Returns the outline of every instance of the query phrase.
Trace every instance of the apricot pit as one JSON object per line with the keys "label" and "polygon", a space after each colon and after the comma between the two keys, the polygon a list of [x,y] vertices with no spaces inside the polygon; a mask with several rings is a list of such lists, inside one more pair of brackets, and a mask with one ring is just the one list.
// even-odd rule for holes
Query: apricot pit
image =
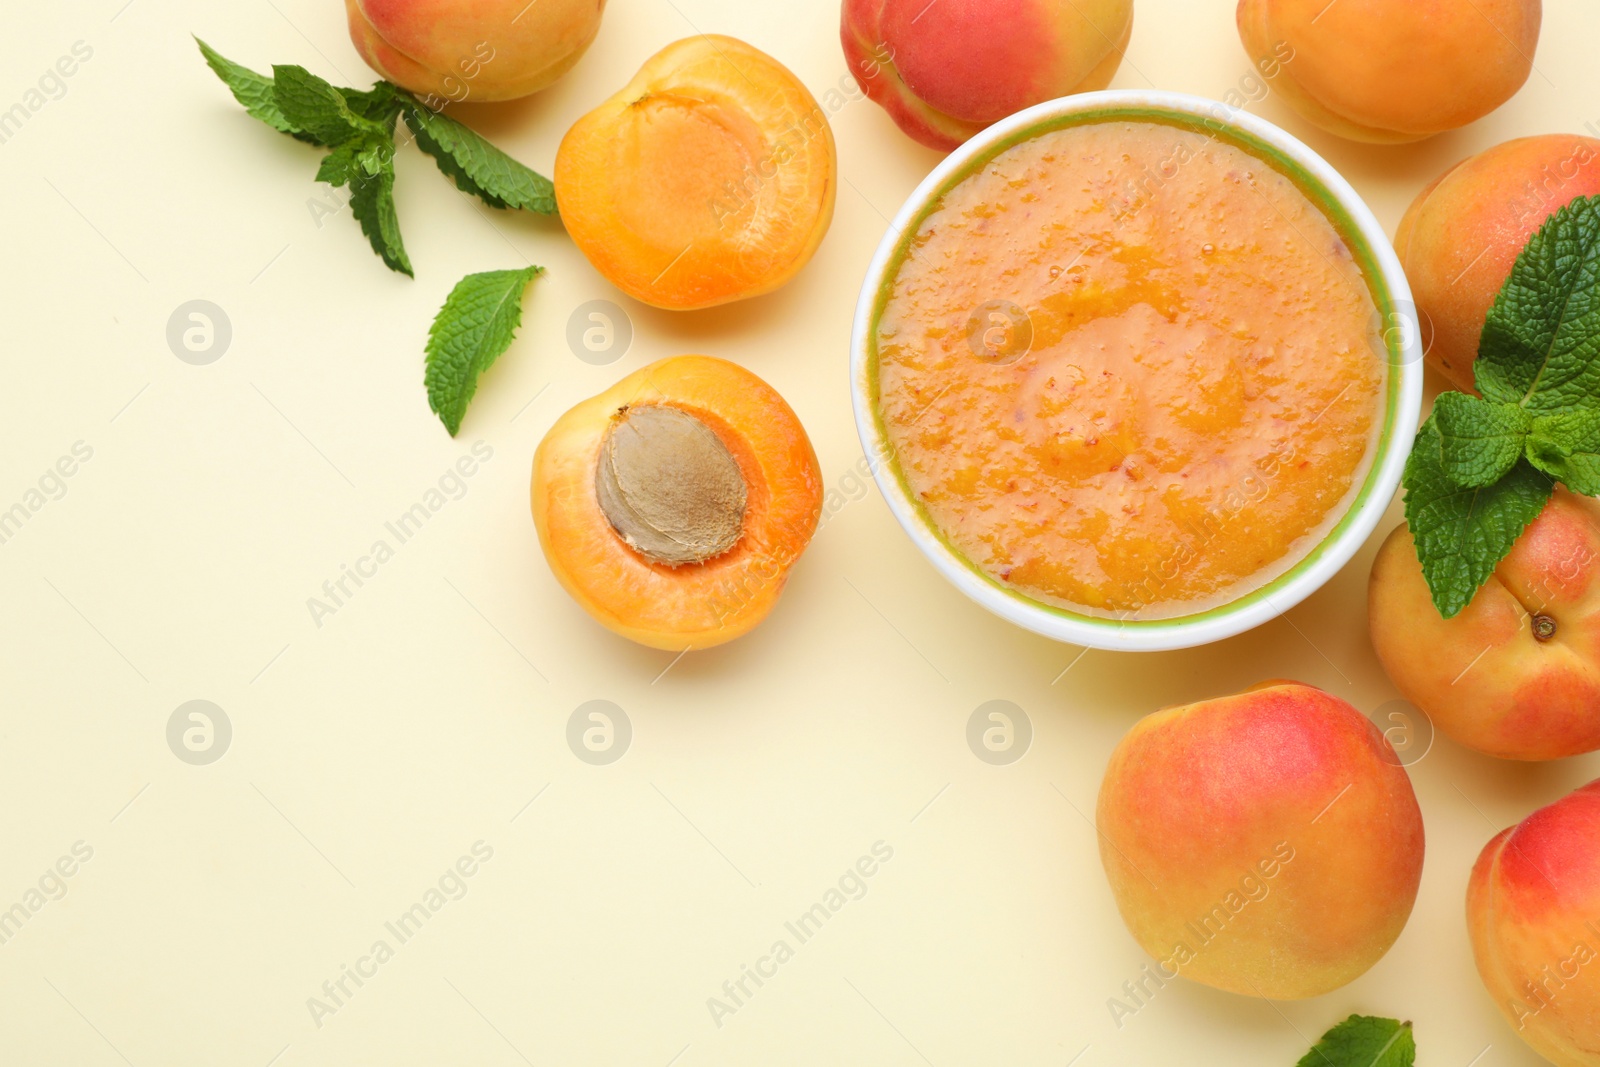
{"label": "apricot pit", "polygon": [[597,500],[609,523],[630,547],[653,562],[671,567],[707,562],[731,549],[742,534],[748,491],[736,461],[707,424],[685,411],[656,403],[620,410],[606,433],[595,481]]}

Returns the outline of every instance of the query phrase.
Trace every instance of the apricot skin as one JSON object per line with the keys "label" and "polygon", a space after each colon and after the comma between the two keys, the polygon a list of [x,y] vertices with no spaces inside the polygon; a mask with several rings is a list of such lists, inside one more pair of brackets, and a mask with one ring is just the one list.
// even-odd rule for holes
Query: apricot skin
{"label": "apricot skin", "polygon": [[[1396,528],[1377,553],[1369,586],[1369,619],[1373,645],[1387,673],[1403,696],[1430,717],[1439,730],[1465,746],[1495,757],[1530,761],[1564,758],[1600,748],[1600,504],[1561,488],[1466,608],[1448,621],[1434,607],[1407,527]],[[1555,621],[1555,635],[1541,642],[1530,624],[1535,613]]]}
{"label": "apricot skin", "polygon": [[1522,249],[1550,215],[1575,198],[1600,194],[1600,140],[1567,134],[1521,138],[1498,145],[1453,167],[1421,192],[1406,213],[1396,234],[1395,246],[1412,287],[1426,336],[1430,326],[1433,339],[1427,360],[1461,391],[1474,390],[1473,367],[1486,317]]}
{"label": "apricot skin", "polygon": [[350,31],[355,48],[378,74],[415,93],[455,102],[489,102],[523,97],[547,87],[574,66],[597,35],[606,0],[541,0],[530,6],[526,0],[346,0]]}
{"label": "apricot skin", "polygon": [[768,293],[787,283],[810,261],[831,224],[837,187],[836,149],[826,115],[802,83],[773,58],[736,39],[711,34],[674,43],[650,59],[628,85],[573,126],[562,140],[555,166],[556,199],[569,234],[594,267],[618,288],[644,303],[670,310],[695,310]]}
{"label": "apricot skin", "polygon": [[1252,60],[1262,61],[1286,44],[1294,53],[1273,85],[1306,120],[1341,137],[1373,143],[1401,143],[1419,140],[1474,122],[1510,99],[1530,76],[1542,18],[1541,0],[1335,0],[1240,0],[1236,17],[1242,41]]}
{"label": "apricot skin", "polygon": [[1393,945],[1408,919],[1419,885],[1424,849],[1423,823],[1409,777],[1376,727],[1350,705],[1316,689],[1294,683],[1270,683],[1238,695],[1164,710],[1139,721],[1115,750],[1101,788],[1097,814],[1101,856],[1122,916],[1140,945],[1169,971],[1230,992],[1273,999],[1305,999],[1337,989],[1366,971]]}
{"label": "apricot skin", "polygon": [[[707,356],[689,355],[662,360],[632,374],[607,391],[574,407],[556,422],[535,453],[531,494],[533,515],[542,548],[557,580],[586,611],[607,628],[638,643],[669,651],[708,648],[742,636],[763,620],[776,604],[791,567],[805,549],[821,515],[822,481],[815,454],[801,423],[783,398],[760,378],[734,364]],[[731,550],[705,563],[675,567],[654,564],[628,546],[601,512],[594,488],[601,444],[612,416],[622,407],[664,403],[684,410],[710,426],[738,463],[748,488],[743,535]]]}
{"label": "apricot skin", "polygon": [[841,36],[848,63],[861,89],[887,110],[904,132],[926,146],[949,152],[988,125],[1035,104],[1069,94],[1106,88],[1114,76],[1132,34],[1133,0],[937,0],[843,0]]}
{"label": "apricot skin", "polygon": [[1532,1049],[1559,1067],[1600,1067],[1600,784],[1599,780],[1526,818],[1522,823],[1497,835],[1485,848],[1474,866],[1467,894],[1467,921],[1477,966],[1486,987],[1514,1029]]}

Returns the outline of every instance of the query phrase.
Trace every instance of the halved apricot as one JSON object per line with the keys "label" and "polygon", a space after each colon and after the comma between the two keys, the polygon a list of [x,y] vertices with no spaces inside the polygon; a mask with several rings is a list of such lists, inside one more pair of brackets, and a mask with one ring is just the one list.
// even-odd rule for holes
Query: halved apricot
{"label": "halved apricot", "polygon": [[705,356],[687,355],[658,361],[566,413],[551,429],[534,455],[532,511],[543,550],[557,579],[581,606],[608,629],[645,645],[672,651],[707,648],[739,637],[761,622],[776,603],[791,567],[809,543],[821,514],[822,481],[815,454],[796,413],[768,383],[733,363]]}
{"label": "halved apricot", "polygon": [[649,60],[624,89],[577,122],[563,139],[554,168],[559,210],[570,236],[598,271],[619,288],[649,305],[674,310],[698,309],[767,293],[786,283],[810,260],[831,223],[837,184],[836,151],[828,119],[806,87],[775,59],[741,41],[723,36],[701,36],[674,43]]}

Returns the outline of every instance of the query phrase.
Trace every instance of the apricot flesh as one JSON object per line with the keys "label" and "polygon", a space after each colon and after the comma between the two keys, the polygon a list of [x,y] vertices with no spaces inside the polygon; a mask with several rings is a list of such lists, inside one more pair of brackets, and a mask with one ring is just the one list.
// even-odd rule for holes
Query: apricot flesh
{"label": "apricot flesh", "polygon": [[1427,361],[1461,391],[1474,390],[1473,366],[1488,312],[1526,244],[1550,216],[1575,198],[1600,194],[1600,140],[1568,133],[1516,139],[1499,145],[1456,165],[1422,191],[1407,211],[1396,234],[1395,246],[1412,287],[1425,335],[1432,335]]}
{"label": "apricot flesh", "polygon": [[887,110],[904,132],[926,146],[948,152],[989,125],[1030,106],[1064,95],[1105,88],[1115,75],[1132,34],[1133,0],[888,0],[844,0],[840,33],[849,66],[862,90]]}
{"label": "apricot flesh", "polygon": [[1388,675],[1404,697],[1428,715],[1439,730],[1465,746],[1501,759],[1554,760],[1600,749],[1600,503],[1559,488],[1538,518],[1530,525],[1466,608],[1452,619],[1443,619],[1433,604],[1407,526],[1396,528],[1377,553],[1369,586],[1369,621],[1373,645]]}
{"label": "apricot flesh", "polygon": [[831,223],[837,187],[836,150],[826,115],[802,83],[773,58],[736,39],[712,35],[677,41],[649,60],[625,88],[573,125],[562,141],[555,165],[556,198],[569,234],[594,267],[621,290],[649,305],[674,310],[698,309],[769,293],[791,280],[812,257]]}
{"label": "apricot flesh", "polygon": [[1164,978],[1179,975],[1226,991],[1275,999],[1305,999],[1337,989],[1368,970],[1393,945],[1409,917],[1420,881],[1425,839],[1420,811],[1406,771],[1382,733],[1349,704],[1319,690],[1295,683],[1269,683],[1238,695],[1160,711],[1137,723],[1113,753],[1100,793],[1097,814],[1101,855],[1120,913],[1139,944],[1158,961]]}
{"label": "apricot flesh", "polygon": [[1532,1049],[1559,1067],[1600,1067],[1600,784],[1598,780],[1528,817],[1522,823],[1497,835],[1485,848],[1474,866],[1467,895],[1467,920],[1477,967],[1486,987],[1509,1022]]}
{"label": "apricot flesh", "polygon": [[574,66],[597,35],[606,0],[441,0],[345,0],[350,31],[356,49],[377,73],[416,94],[453,102],[488,102],[520,98],[547,87]]}
{"label": "apricot flesh", "polygon": [[1541,0],[1299,0],[1239,0],[1237,23],[1246,50],[1258,64],[1292,52],[1272,86],[1308,121],[1341,137],[1373,143],[1401,143],[1419,140],[1471,123],[1495,110],[1518,91],[1531,73],[1542,17]]}
{"label": "apricot flesh", "polygon": [[[535,453],[531,494],[533,514],[540,542],[554,575],[571,596],[602,625],[641,644],[670,651],[708,648],[742,636],[765,618],[777,602],[791,568],[807,546],[821,514],[822,479],[810,441],[793,410],[769,384],[735,364],[708,356],[688,355],[661,360],[625,378],[609,390],[574,407],[556,422]],[[744,492],[740,529],[731,546],[699,562],[661,562],[651,545],[631,545],[608,516],[596,486],[608,435],[619,418],[652,407],[670,407],[708,427],[737,466]],[[655,476],[670,479],[674,472],[661,468]]]}

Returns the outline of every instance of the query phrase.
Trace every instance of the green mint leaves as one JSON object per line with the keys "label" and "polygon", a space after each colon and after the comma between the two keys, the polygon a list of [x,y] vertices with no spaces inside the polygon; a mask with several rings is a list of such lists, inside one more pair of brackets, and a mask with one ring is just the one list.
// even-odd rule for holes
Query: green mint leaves
{"label": "green mint leaves", "polygon": [[290,123],[276,104],[273,80],[229,61],[209,47],[205,42],[195,38],[205,60],[249,114],[277,130],[308,142],[315,143],[313,138]]}
{"label": "green mint leaves", "polygon": [[477,196],[493,207],[556,214],[553,183],[499,150],[463,124],[434,111],[397,86],[382,81],[367,91],[336,87],[297,65],[276,65],[270,78],[229,61],[196,37],[204,59],[248,113],[280,132],[330,150],[319,169],[316,180],[350,188],[350,209],[375,251],[391,269],[409,276],[414,272],[402,239],[394,201],[396,122],[402,115],[417,143],[463,191]]}
{"label": "green mint leaves", "polygon": [[1466,488],[1479,488],[1492,485],[1506,475],[1523,455],[1525,441],[1532,424],[1532,417],[1516,404],[1499,404],[1462,393],[1442,393],[1435,402],[1434,418],[1442,443],[1442,462],[1445,473],[1456,485]]}
{"label": "green mint leaves", "polygon": [[1600,197],[1576,199],[1551,216],[1523,250],[1487,317],[1475,366],[1475,382],[1481,398],[1451,391],[1438,396],[1434,412],[1420,430],[1404,475],[1406,516],[1436,608],[1447,619],[1462,611],[1547,503],[1557,481],[1584,495],[1600,495]]}
{"label": "green mint leaves", "polygon": [[280,112],[294,127],[315,139],[315,143],[329,147],[343,146],[351,142],[392,140],[392,121],[388,126],[356,114],[339,90],[323,79],[296,65],[273,65],[273,96]]}
{"label": "green mint leaves", "polygon": [[[231,62],[196,37],[203,58],[249,114],[282,133],[328,150],[315,176],[318,181],[350,190],[348,205],[375,252],[391,270],[413,277],[413,268],[403,242],[394,197],[397,123],[401,116],[417,144],[459,188],[497,209],[520,209],[550,215],[558,213],[553,184],[498,149],[468,127],[428,107],[400,87],[381,80],[368,91],[337,87],[297,65],[275,65],[271,78]],[[521,305],[526,289],[543,267],[468,275],[453,289],[431,327],[426,353],[425,381],[431,407],[455,437],[481,377],[510,345],[521,322]]]}
{"label": "green mint leaves", "polygon": [[1369,1016],[1354,1015],[1327,1032],[1318,1043],[1298,1062],[1297,1067],[1413,1067],[1416,1056],[1416,1047],[1411,1023]]}
{"label": "green mint leaves", "polygon": [[1485,399],[1521,405],[1535,415],[1593,406],[1600,400],[1600,253],[1600,198],[1578,198],[1553,215],[1525,247],[1490,311],[1480,343],[1474,381]]}
{"label": "green mint leaves", "polygon": [[432,325],[428,344],[425,381],[431,406],[453,438],[458,433],[463,417],[475,393],[479,379],[510,345],[521,322],[521,305],[526,288],[544,268],[535,266],[520,270],[506,270],[469,275],[455,286]]}
{"label": "green mint leaves", "polygon": [[1527,447],[1529,458],[1534,465],[1565,484],[1575,492],[1590,496],[1600,496],[1600,408],[1581,408],[1566,413],[1539,417],[1534,420]]}
{"label": "green mint leaves", "polygon": [[435,159],[442,172],[451,177],[462,191],[479,197],[492,207],[522,209],[548,215],[557,213],[553,183],[512,159],[466,126],[413,101],[408,103],[404,113],[407,125],[413,133],[419,148]]}

